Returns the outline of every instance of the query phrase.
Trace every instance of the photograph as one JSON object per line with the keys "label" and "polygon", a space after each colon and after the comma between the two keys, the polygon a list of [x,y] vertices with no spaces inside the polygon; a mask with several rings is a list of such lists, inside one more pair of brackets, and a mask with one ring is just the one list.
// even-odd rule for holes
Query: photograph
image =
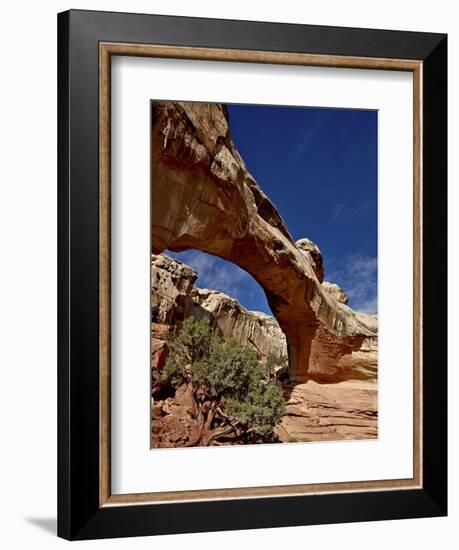
{"label": "photograph", "polygon": [[378,433],[378,111],[366,109],[164,101],[151,100],[151,449],[260,444],[311,443],[345,440],[375,440]]}
{"label": "photograph", "polygon": [[64,0],[28,1],[2,4],[2,110],[1,290],[1,452],[0,546],[6,550],[145,550],[149,547],[171,550],[301,550],[437,550],[457,547],[459,521],[459,398],[459,153],[459,20],[455,3],[386,1],[380,6],[359,0],[326,2],[173,0],[167,2],[79,1],[72,10]]}

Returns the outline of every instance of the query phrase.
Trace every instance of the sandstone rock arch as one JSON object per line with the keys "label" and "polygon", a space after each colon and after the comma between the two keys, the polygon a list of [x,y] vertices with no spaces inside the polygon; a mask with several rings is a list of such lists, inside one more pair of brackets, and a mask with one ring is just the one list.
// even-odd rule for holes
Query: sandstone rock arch
{"label": "sandstone rock arch", "polygon": [[219,256],[235,263],[252,275],[264,289],[270,306],[287,339],[290,378],[298,382],[313,378],[319,381],[347,378],[350,367],[344,357],[361,348],[363,342],[376,337],[375,327],[364,315],[356,314],[323,286],[323,267],[320,252],[310,240],[304,239],[295,243],[280,215],[250,174],[231,139],[226,108],[218,104],[155,102],[152,111],[152,252],[157,255],[165,250],[180,251],[193,248]]}

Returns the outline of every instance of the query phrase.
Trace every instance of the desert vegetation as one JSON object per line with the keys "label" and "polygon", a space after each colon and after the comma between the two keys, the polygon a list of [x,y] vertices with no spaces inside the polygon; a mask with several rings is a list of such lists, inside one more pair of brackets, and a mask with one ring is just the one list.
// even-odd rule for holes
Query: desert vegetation
{"label": "desert vegetation", "polygon": [[[355,310],[357,292],[371,305],[374,301],[376,256],[359,261],[361,232],[352,233],[350,241],[339,235],[340,243],[355,242],[356,247],[332,265],[340,265],[348,257],[350,267],[327,272],[320,247],[307,236],[312,217],[305,216],[305,205],[315,204],[315,195],[305,184],[302,197],[288,190],[290,178],[284,170],[277,179],[266,177],[262,187],[254,181],[232,138],[228,105],[159,101],[152,107],[152,126],[151,337],[152,399],[151,444],[152,448],[239,444],[277,441],[288,443],[348,439],[373,439],[377,437],[378,320],[374,308]],[[263,290],[267,308],[245,302],[232,285],[224,289],[212,269],[212,260],[197,264],[175,256],[195,251],[226,261],[246,272]],[[291,208],[283,208],[284,219],[268,195],[284,186]],[[273,168],[282,161],[285,133],[273,154],[270,143],[266,143],[267,161],[274,158]],[[331,192],[329,206],[338,218],[344,207]],[[353,213],[356,206],[346,194],[342,199]],[[339,274],[344,272],[347,292],[337,283]],[[329,230],[328,217],[315,220]],[[303,177],[304,166],[300,161],[298,174]],[[373,219],[366,229],[377,227]],[[254,147],[260,151],[260,142],[254,142]],[[369,134],[376,136],[374,124]],[[329,130],[327,141],[335,135]],[[305,233],[299,233],[303,221]],[[289,155],[286,166],[293,162]]]}
{"label": "desert vegetation", "polygon": [[[183,420],[187,440],[182,442],[183,446],[199,446],[269,442],[275,442],[277,438],[273,429],[280,421],[284,412],[284,402],[281,390],[273,373],[277,360],[273,355],[268,362],[262,362],[254,351],[238,344],[233,339],[224,339],[213,333],[207,320],[196,320],[191,317],[185,320],[180,330],[167,338],[169,354],[163,370],[153,370],[153,396],[163,403],[156,411],[160,415],[168,401]],[[153,439],[161,437],[161,421],[159,421],[157,434],[153,423]],[[178,437],[183,437],[179,429]]]}

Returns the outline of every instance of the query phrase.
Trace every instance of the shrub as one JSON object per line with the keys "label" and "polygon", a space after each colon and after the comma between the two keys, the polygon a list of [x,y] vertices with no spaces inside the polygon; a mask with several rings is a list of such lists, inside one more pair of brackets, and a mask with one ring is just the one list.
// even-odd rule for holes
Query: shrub
{"label": "shrub", "polygon": [[266,379],[266,371],[253,350],[240,346],[232,340],[225,340],[213,335],[208,322],[204,320],[197,321],[189,317],[183,324],[179,333],[169,339],[170,354],[164,368],[159,377],[162,382],[177,386],[184,383],[191,385],[195,408],[195,416],[200,426],[200,434],[198,440],[193,444],[204,445],[214,444],[224,440],[238,442],[275,441],[273,428],[281,419],[284,409],[284,402],[281,391],[275,382]]}

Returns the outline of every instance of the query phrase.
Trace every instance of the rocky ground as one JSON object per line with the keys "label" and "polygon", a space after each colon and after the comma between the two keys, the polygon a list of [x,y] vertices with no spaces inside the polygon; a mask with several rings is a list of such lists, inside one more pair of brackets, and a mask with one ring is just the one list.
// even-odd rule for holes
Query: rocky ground
{"label": "rocky ground", "polygon": [[279,438],[282,442],[303,441],[316,441],[350,439],[372,439],[377,438],[377,384],[373,381],[361,381],[353,380],[332,384],[319,384],[311,380],[306,383],[285,389],[286,411],[281,424],[276,430]]}
{"label": "rocky ground", "polygon": [[[281,423],[275,430],[280,442],[287,443],[295,442],[376,439],[378,435],[377,430],[377,386],[375,382],[350,380],[333,384],[319,384],[313,381],[284,388],[284,394],[286,401],[286,411]],[[152,447],[181,447],[190,445],[197,436],[198,426],[193,417],[193,404],[186,386],[178,390],[175,396],[161,396],[152,401]],[[226,444],[235,444],[229,440]]]}
{"label": "rocky ground", "polygon": [[[283,389],[286,402],[286,411],[281,424],[275,429],[280,441],[284,442],[350,439],[377,439],[377,319],[353,311],[355,316],[363,316],[365,321],[375,330],[375,336],[363,340],[360,349],[340,358],[339,367],[331,371],[333,376],[327,376],[319,357],[317,363],[311,363],[311,379],[303,383],[284,383]],[[261,356],[270,353],[281,357],[286,355],[285,337],[275,319],[266,315],[246,310],[234,299],[220,292],[200,289],[194,285],[198,274],[188,266],[165,255],[152,255],[152,369],[162,369],[167,359],[168,349],[165,339],[171,327],[176,327],[189,316],[199,319],[206,318],[221,336],[234,338],[238,343],[252,348]],[[198,429],[187,392],[183,388],[174,395],[155,395],[152,401],[152,447],[178,447],[192,444]],[[336,284],[324,283],[324,288],[338,297],[344,303],[348,302],[346,294]]]}

